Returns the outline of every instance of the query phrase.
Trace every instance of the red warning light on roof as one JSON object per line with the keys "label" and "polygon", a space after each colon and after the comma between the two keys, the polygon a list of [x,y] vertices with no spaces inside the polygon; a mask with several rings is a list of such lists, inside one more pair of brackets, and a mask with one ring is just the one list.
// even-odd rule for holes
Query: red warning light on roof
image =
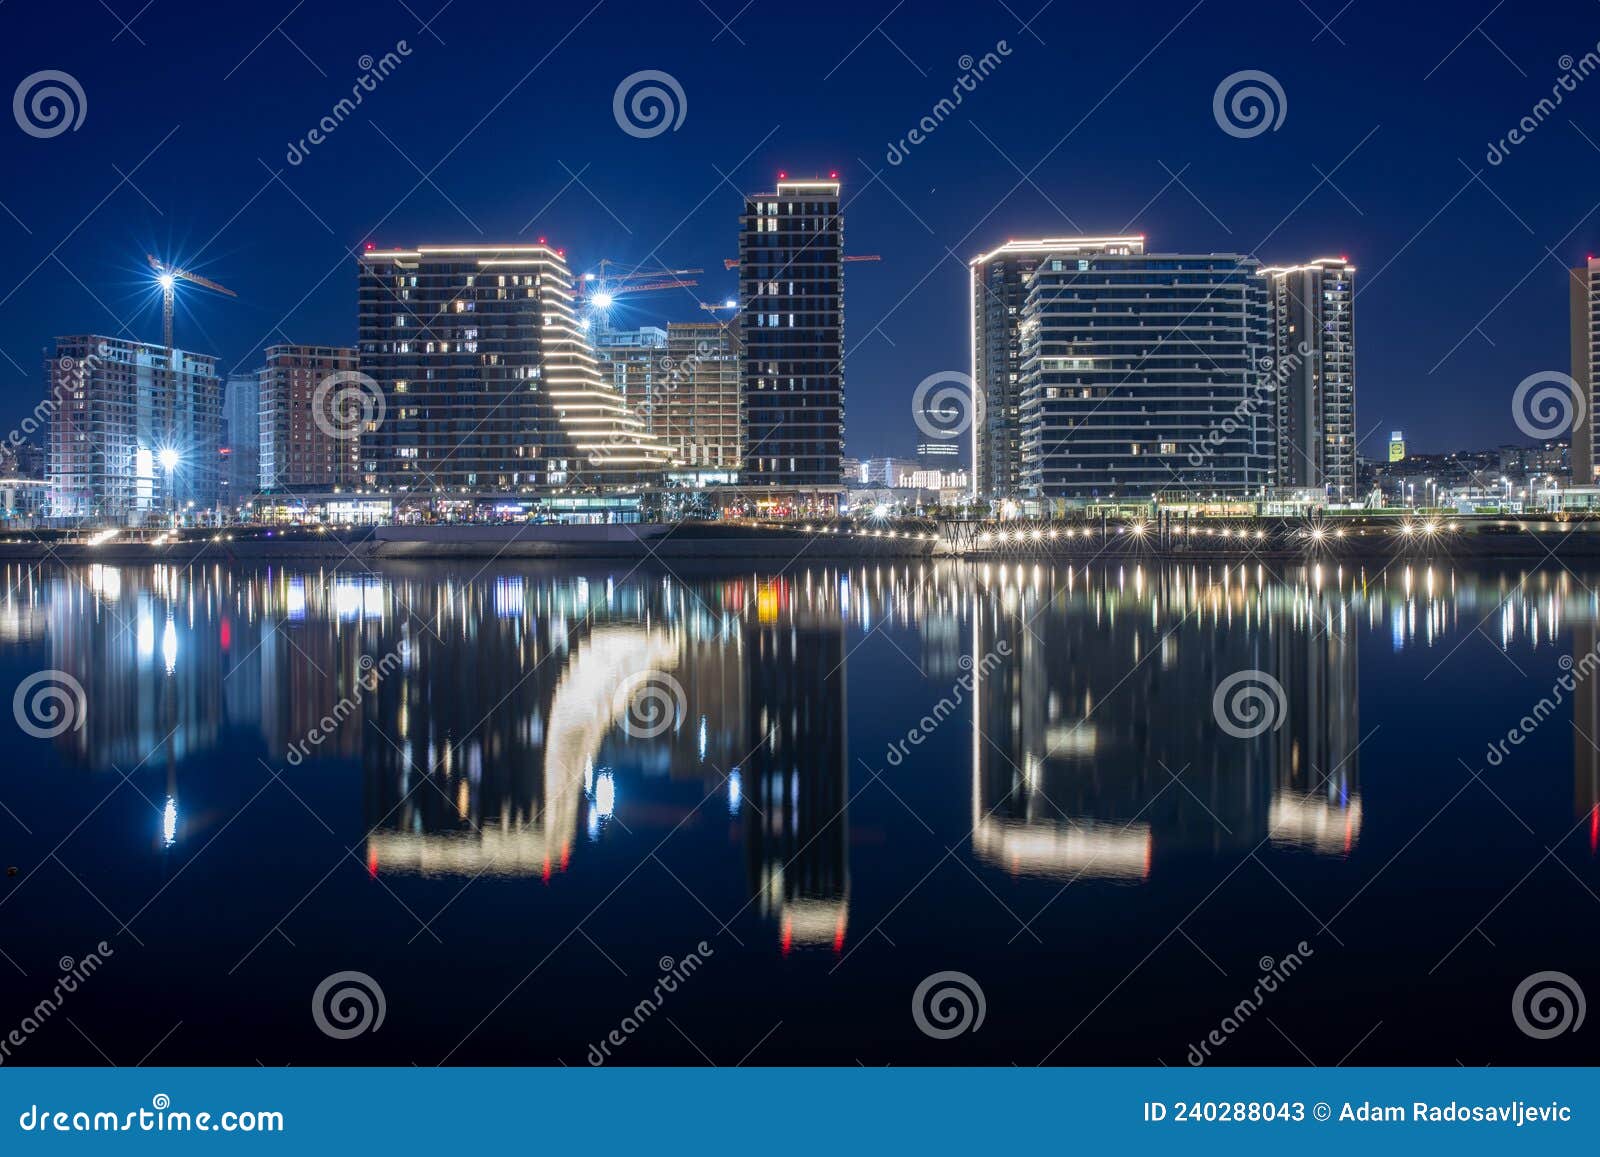
{"label": "red warning light on roof", "polygon": [[787,173],[781,170],[778,175],[780,179],[787,179]]}
{"label": "red warning light on roof", "polygon": [[365,248],[367,251],[371,251],[375,248],[374,243],[370,242],[365,243]]}
{"label": "red warning light on roof", "polygon": [[538,243],[542,245],[546,243],[546,238],[542,236],[538,238]]}
{"label": "red warning light on roof", "polygon": [[838,179],[838,171],[830,171],[830,179]]}

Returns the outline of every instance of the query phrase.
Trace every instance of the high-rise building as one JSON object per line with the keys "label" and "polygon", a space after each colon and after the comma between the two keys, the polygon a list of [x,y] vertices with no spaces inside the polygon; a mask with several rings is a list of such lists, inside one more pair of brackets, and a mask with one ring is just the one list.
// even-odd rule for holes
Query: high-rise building
{"label": "high-rise building", "polygon": [[665,376],[664,363],[667,356],[667,332],[658,326],[643,326],[628,331],[602,326],[591,326],[588,331],[601,365],[601,375],[615,390],[624,403],[643,425],[646,432],[659,436],[654,413],[659,383]]}
{"label": "high-rise building", "polygon": [[744,429],[740,395],[740,362],[742,345],[738,318],[727,321],[695,323],[669,323],[666,373],[652,410],[652,432],[661,437],[677,463],[675,472],[704,480],[735,481],[743,459]]}
{"label": "high-rise building", "polygon": [[357,412],[339,413],[340,398],[359,388],[355,381],[357,351],[344,347],[280,344],[266,349],[267,364],[260,372],[259,401],[260,454],[259,483],[262,491],[328,491],[353,487],[359,480],[358,422],[346,421]]}
{"label": "high-rise building", "polygon": [[1273,462],[1274,399],[1265,366],[1269,341],[1266,290],[1255,259],[1235,254],[1148,254],[1137,239],[1079,245],[1073,241],[1042,243],[1026,285],[1019,336],[1019,490],[1024,497],[1043,502],[1145,501],[1153,497],[1193,500],[1226,499],[1259,493],[1269,484]]}
{"label": "high-rise building", "polygon": [[747,196],[740,232],[740,300],[744,345],[743,386],[747,434],[742,482],[748,485],[785,490],[787,505],[832,504],[841,488],[844,428],[843,319],[843,227],[838,180],[779,180],[775,191]]}
{"label": "high-rise building", "polygon": [[47,405],[51,411],[47,469],[52,517],[130,524],[208,509],[217,501],[222,392],[214,357],[96,334],[57,337],[53,357],[47,360]]}
{"label": "high-rise building", "polygon": [[1589,257],[1585,265],[1572,270],[1569,285],[1571,351],[1571,372],[1579,397],[1575,401],[1576,421],[1573,428],[1570,458],[1572,485],[1586,487],[1595,485],[1598,480],[1595,431],[1595,383],[1600,380],[1600,318],[1600,258]]}
{"label": "high-rise building", "polygon": [[1303,265],[1262,269],[1268,287],[1271,328],[1270,373],[1276,392],[1274,485],[1284,489],[1322,489],[1331,502],[1351,502],[1357,495],[1354,366],[1354,266],[1341,259],[1319,259]]}
{"label": "high-rise building", "polygon": [[360,434],[362,483],[416,501],[634,491],[658,478],[669,457],[602,374],[593,346],[574,316],[572,274],[561,252],[540,244],[428,247],[366,252],[359,256],[359,371],[371,380],[382,400],[382,417]]}
{"label": "high-rise building", "polygon": [[999,500],[1016,496],[1021,490],[1021,323],[1032,274],[1042,256],[1052,253],[1074,259],[1097,253],[1132,254],[1143,253],[1143,236],[1121,236],[1019,240],[1012,240],[970,261],[972,388],[972,437],[975,489],[979,497]]}
{"label": "high-rise building", "polygon": [[228,376],[224,393],[224,421],[227,429],[225,466],[226,500],[229,506],[236,506],[248,500],[260,487],[260,371]]}

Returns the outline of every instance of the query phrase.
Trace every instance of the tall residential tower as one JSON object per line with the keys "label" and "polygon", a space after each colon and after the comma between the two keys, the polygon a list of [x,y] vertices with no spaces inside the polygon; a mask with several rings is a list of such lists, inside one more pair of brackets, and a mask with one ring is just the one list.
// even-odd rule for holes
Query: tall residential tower
{"label": "tall residential tower", "polygon": [[1328,258],[1297,266],[1262,269],[1268,288],[1272,334],[1270,378],[1276,386],[1274,483],[1278,488],[1323,490],[1330,502],[1351,502],[1357,498],[1354,363],[1354,266],[1342,259]]}
{"label": "tall residential tower", "polygon": [[1596,486],[1595,385],[1600,378],[1600,296],[1600,258],[1589,257],[1585,266],[1572,269],[1569,287],[1571,338],[1571,374],[1579,395],[1575,408],[1577,419],[1573,428],[1570,458],[1572,486]]}
{"label": "tall residential tower", "polygon": [[743,379],[747,432],[743,484],[786,492],[778,501],[793,505],[833,503],[842,487],[844,381],[843,370],[843,224],[838,180],[779,180],[774,192],[747,196],[741,223],[739,262],[744,351]]}

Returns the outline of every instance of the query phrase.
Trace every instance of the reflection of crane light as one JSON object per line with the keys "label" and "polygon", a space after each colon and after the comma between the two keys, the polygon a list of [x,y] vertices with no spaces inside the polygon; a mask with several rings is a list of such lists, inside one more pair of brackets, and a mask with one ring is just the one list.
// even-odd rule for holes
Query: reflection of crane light
{"label": "reflection of crane light", "polygon": [[615,786],[613,774],[609,772],[603,772],[596,777],[594,794],[595,812],[598,817],[603,819],[611,817],[614,811],[615,801]]}
{"label": "reflection of crane light", "polygon": [[170,847],[175,843],[177,823],[177,807],[175,799],[170,796],[166,800],[162,814],[162,835],[164,846]]}
{"label": "reflection of crane light", "polygon": [[735,768],[730,771],[728,778],[728,808],[730,815],[737,815],[742,801],[742,777],[739,769]]}

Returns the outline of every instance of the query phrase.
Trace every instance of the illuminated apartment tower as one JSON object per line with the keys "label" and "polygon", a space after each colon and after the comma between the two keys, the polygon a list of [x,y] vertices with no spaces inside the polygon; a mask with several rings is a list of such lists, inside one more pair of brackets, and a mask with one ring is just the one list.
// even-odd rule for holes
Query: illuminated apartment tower
{"label": "illuminated apartment tower", "polygon": [[1262,365],[1268,349],[1267,294],[1255,259],[1235,254],[1149,254],[1139,244],[1099,244],[1086,248],[1072,241],[1042,244],[1038,262],[1027,277],[1019,338],[1021,494],[1042,503],[1078,505],[1106,501],[1145,501],[1155,496],[1201,501],[1257,495],[1268,485],[1274,458],[1271,378]]}
{"label": "illuminated apartment tower", "polygon": [[1142,236],[1010,241],[970,262],[972,380],[974,389],[972,433],[975,495],[996,501],[1017,496],[1021,485],[1021,322],[1030,278],[1041,256],[1052,252],[1073,256],[1097,253],[1142,254]]}
{"label": "illuminated apartment tower", "polygon": [[842,487],[843,403],[843,227],[838,180],[779,180],[775,191],[747,197],[740,232],[740,300],[745,348],[743,384],[747,431],[743,482],[748,485],[788,490],[793,500],[831,502]]}
{"label": "illuminated apartment tower", "polygon": [[1350,502],[1356,498],[1356,451],[1354,369],[1354,267],[1342,259],[1320,259],[1304,265],[1262,269],[1268,288],[1272,332],[1269,377],[1276,383],[1274,484],[1281,488],[1323,490],[1331,502]]}
{"label": "illuminated apartment tower", "polygon": [[574,317],[572,275],[561,252],[540,244],[368,251],[359,257],[360,340],[358,369],[375,381],[384,401],[384,419],[360,438],[363,483],[416,499],[535,497],[639,490],[657,480],[669,457],[602,375],[593,347]]}
{"label": "illuminated apartment tower", "polygon": [[260,488],[265,491],[328,491],[355,486],[359,479],[358,430],[346,430],[337,420],[333,398],[342,390],[349,392],[358,361],[354,348],[282,344],[267,348],[267,364],[260,372]]}
{"label": "illuminated apartment tower", "polygon": [[1600,370],[1600,258],[1589,257],[1585,265],[1572,269],[1569,287],[1571,338],[1571,372],[1579,394],[1576,423],[1573,429],[1570,459],[1572,485],[1577,486],[1594,486],[1597,479],[1595,433],[1595,386]]}
{"label": "illuminated apartment tower", "polygon": [[79,335],[56,338],[55,356],[47,360],[47,404],[51,410],[47,465],[51,512],[54,517],[128,523],[211,508],[218,494],[222,391],[214,357],[106,336]]}
{"label": "illuminated apartment tower", "polygon": [[740,326],[737,318],[725,322],[669,323],[666,369],[652,413],[653,431],[665,441],[677,464],[675,473],[690,476],[691,480],[736,481],[743,455],[744,429],[740,398]]}

